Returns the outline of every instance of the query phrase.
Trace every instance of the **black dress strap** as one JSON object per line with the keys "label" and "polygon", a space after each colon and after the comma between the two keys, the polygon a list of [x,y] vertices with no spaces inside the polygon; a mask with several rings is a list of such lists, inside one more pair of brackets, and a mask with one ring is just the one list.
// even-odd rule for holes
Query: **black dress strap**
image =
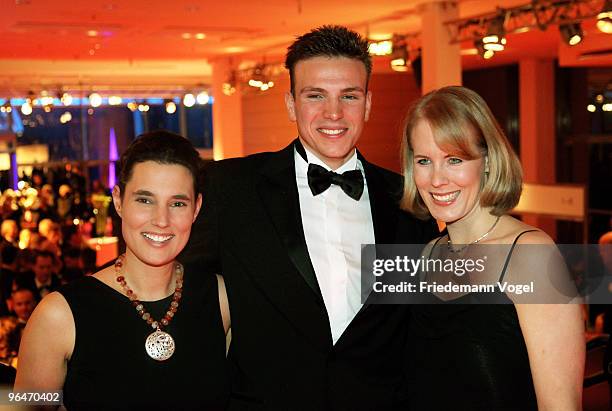
{"label": "black dress strap", "polygon": [[503,280],[512,255],[513,251],[518,240],[522,235],[529,232],[534,232],[539,230],[533,229],[531,230],[527,230],[520,233],[517,236],[514,240],[503,267],[501,275],[498,282],[502,282]]}

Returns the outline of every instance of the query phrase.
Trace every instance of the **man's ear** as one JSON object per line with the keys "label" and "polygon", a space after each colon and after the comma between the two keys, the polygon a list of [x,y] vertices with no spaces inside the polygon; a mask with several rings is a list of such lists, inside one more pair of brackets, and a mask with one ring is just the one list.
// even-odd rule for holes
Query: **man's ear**
{"label": "man's ear", "polygon": [[194,216],[192,222],[193,223],[195,223],[195,219],[196,221],[198,215],[201,208],[202,202],[202,193],[198,194],[195,204]]}
{"label": "man's ear", "polygon": [[118,185],[115,185],[112,191],[112,197],[114,206],[117,213],[120,217],[122,217],[121,210],[122,202],[120,189]]}
{"label": "man's ear", "polygon": [[288,114],[290,121],[295,122],[296,122],[295,105],[295,100],[293,94],[290,92],[286,92],[285,95],[285,103]]}
{"label": "man's ear", "polygon": [[371,105],[371,98],[372,94],[371,91],[368,91],[366,95],[366,103],[365,110],[364,121],[368,121],[370,113]]}

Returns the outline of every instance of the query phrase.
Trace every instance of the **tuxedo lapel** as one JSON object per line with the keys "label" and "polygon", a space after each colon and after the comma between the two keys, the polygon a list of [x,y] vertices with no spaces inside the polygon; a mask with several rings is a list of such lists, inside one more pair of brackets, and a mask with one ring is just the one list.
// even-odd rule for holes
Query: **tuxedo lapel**
{"label": "tuxedo lapel", "polygon": [[375,237],[375,244],[386,244],[395,242],[395,234],[397,218],[397,208],[396,199],[391,195],[395,189],[379,170],[367,161],[358,152],[360,160],[364,166],[365,176],[367,183]]}
{"label": "tuxedo lapel", "polygon": [[[358,151],[359,158],[363,165],[370,199],[370,203],[375,239],[375,244],[394,244],[398,216],[396,198],[394,191],[398,189],[384,177],[381,171],[364,159]],[[353,320],[354,321],[373,305],[368,303],[369,297]]]}
{"label": "tuxedo lapel", "polygon": [[309,256],[303,230],[299,201],[299,195],[297,189],[294,162],[293,144],[278,153],[279,158],[275,161],[269,161],[261,170],[262,179],[257,187],[262,201],[277,232],[287,249],[287,253],[297,270],[313,292],[321,304],[323,304],[322,294],[318,284],[312,263]]}

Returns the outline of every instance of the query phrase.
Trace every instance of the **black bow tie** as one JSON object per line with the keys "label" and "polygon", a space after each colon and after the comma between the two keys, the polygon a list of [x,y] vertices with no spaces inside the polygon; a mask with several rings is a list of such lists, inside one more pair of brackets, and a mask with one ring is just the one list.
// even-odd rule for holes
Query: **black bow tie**
{"label": "black bow tie", "polygon": [[364,187],[364,179],[360,170],[353,170],[347,171],[341,174],[326,170],[324,167],[314,164],[309,164],[307,173],[309,186],[313,195],[315,196],[325,191],[333,184],[340,186],[343,191],[350,197],[358,201],[363,193]]}

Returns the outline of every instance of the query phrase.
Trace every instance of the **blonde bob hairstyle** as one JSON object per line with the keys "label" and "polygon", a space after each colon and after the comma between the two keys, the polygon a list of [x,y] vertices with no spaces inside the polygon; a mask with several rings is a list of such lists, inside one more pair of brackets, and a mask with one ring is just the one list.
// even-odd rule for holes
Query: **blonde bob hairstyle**
{"label": "blonde bob hairstyle", "polygon": [[428,93],[415,102],[409,111],[404,123],[401,149],[404,179],[404,189],[401,207],[422,219],[430,218],[430,214],[417,189],[414,179],[414,154],[411,142],[413,132],[419,121],[426,121],[431,128],[436,143],[442,150],[468,160],[485,156],[485,167],[481,181],[479,200],[481,207],[491,207],[493,215],[500,216],[515,207],[519,200],[522,188],[522,169],[518,158],[484,100],[476,93],[468,88],[457,86],[448,86]]}

